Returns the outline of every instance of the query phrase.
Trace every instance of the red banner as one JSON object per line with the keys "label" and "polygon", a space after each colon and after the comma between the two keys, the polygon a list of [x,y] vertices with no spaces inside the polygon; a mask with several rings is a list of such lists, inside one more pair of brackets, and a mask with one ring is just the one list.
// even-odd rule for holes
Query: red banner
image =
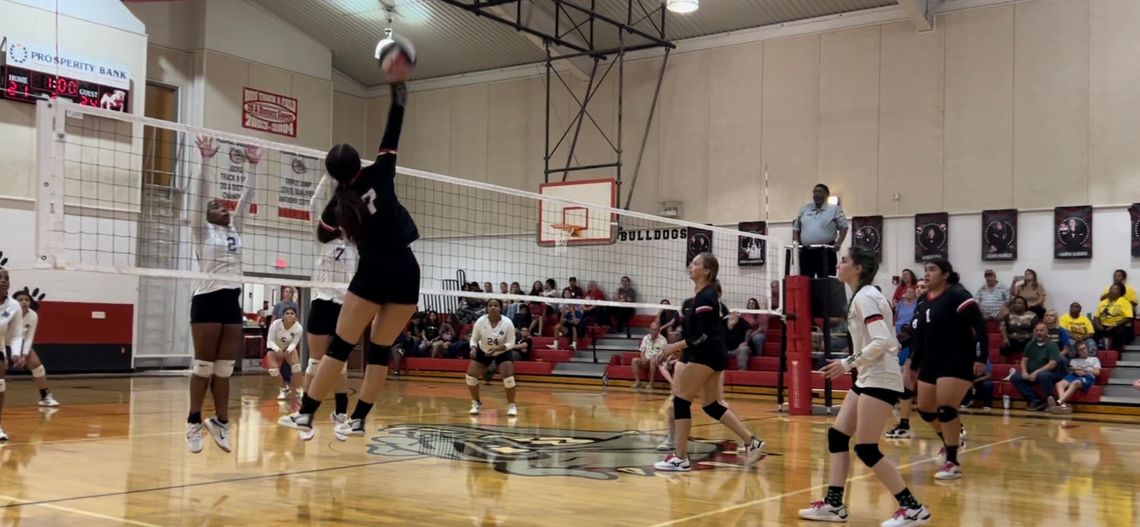
{"label": "red banner", "polygon": [[298,103],[296,99],[281,95],[246,87],[243,90],[242,121],[242,127],[296,138],[298,121]]}

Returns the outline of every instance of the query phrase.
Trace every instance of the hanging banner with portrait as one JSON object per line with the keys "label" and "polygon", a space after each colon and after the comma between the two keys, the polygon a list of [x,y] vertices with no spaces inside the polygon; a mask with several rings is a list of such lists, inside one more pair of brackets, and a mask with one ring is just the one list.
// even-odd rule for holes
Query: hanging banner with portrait
{"label": "hanging banner with portrait", "polygon": [[1014,209],[1004,209],[1000,210],[986,210],[982,212],[981,236],[982,244],[982,261],[1012,261],[1017,259],[1018,253],[1017,237],[1018,221],[1018,211]]}
{"label": "hanging banner with portrait", "polygon": [[693,259],[697,255],[703,252],[712,252],[712,247],[713,233],[709,230],[691,227],[687,227],[686,246],[687,249],[685,265],[687,266]]}
{"label": "hanging banner with portrait", "polygon": [[[738,236],[738,266],[763,266],[765,263],[766,249],[766,240],[759,238],[744,236]],[[738,230],[744,232],[765,235],[767,234],[767,223],[764,221],[755,221],[753,222],[742,222],[738,223]]]}
{"label": "hanging banner with portrait", "polygon": [[1054,255],[1056,259],[1083,259],[1092,257],[1092,239],[1093,219],[1091,206],[1076,206],[1072,207],[1055,207],[1054,212]]}
{"label": "hanging banner with portrait", "polygon": [[940,213],[915,214],[915,261],[920,263],[939,258],[948,259],[948,213]]}
{"label": "hanging banner with portrait", "polygon": [[873,252],[876,256],[877,260],[882,261],[883,220],[883,216],[858,216],[852,218],[852,246],[866,249]]}
{"label": "hanging banner with portrait", "polygon": [[1129,207],[1131,240],[1131,255],[1134,257],[1140,257],[1140,203],[1134,203]]}

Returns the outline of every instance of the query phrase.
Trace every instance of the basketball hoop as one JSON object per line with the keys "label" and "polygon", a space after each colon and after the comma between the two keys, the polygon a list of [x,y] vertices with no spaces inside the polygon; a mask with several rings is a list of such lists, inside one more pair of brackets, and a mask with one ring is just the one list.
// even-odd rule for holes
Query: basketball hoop
{"label": "basketball hoop", "polygon": [[577,238],[581,236],[581,232],[585,230],[585,226],[560,223],[558,224],[552,224],[551,227],[554,231],[554,239],[555,255],[562,255],[566,254],[570,238]]}

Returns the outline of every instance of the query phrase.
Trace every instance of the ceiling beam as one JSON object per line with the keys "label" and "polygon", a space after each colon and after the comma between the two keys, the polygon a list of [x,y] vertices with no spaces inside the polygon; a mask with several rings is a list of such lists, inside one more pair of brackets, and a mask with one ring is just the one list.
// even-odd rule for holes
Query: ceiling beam
{"label": "ceiling beam", "polygon": [[[554,34],[555,26],[554,17],[542,9],[536,7],[533,2],[518,0],[513,2],[508,2],[483,8],[487,11],[506,19],[514,20],[518,16],[518,22],[541,33]],[[569,71],[581,81],[589,79],[593,61],[588,56],[567,60]],[[543,38],[530,32],[522,32],[525,38],[541,50],[546,51],[546,45]],[[586,49],[590,48],[589,43],[572,33],[559,37],[570,43]],[[550,46],[551,54],[556,56],[575,52],[576,50],[552,43]]]}
{"label": "ceiling beam", "polygon": [[933,30],[934,26],[933,7],[939,0],[897,0],[899,6],[914,26],[916,31],[920,33]]}

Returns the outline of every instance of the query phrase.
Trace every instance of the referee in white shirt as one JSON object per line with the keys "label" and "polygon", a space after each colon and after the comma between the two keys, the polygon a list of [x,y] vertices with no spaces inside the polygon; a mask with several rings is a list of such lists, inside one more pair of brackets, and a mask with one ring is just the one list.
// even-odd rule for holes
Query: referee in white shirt
{"label": "referee in white shirt", "polygon": [[[800,253],[800,274],[813,278],[834,276],[837,263],[836,251],[843,243],[848,233],[848,222],[840,206],[826,203],[831,191],[825,184],[819,183],[812,190],[812,202],[803,206],[793,224],[793,240],[803,246]],[[812,245],[829,245],[833,248],[817,247],[812,249]]]}

